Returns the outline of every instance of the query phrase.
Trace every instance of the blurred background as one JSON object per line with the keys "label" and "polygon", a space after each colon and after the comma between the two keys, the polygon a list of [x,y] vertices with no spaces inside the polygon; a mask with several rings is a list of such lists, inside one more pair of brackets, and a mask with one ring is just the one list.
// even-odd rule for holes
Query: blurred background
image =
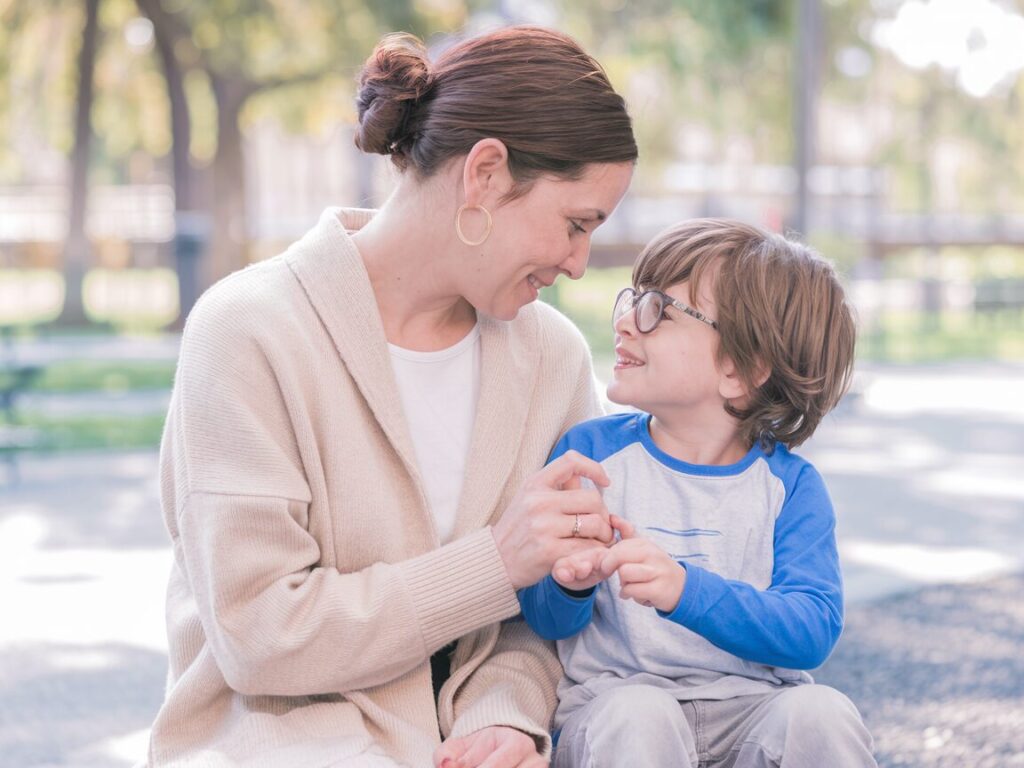
{"label": "blurred background", "polygon": [[610,305],[644,242],[666,225],[690,216],[729,215],[802,237],[838,264],[860,318],[857,376],[851,393],[804,450],[825,474],[835,498],[849,603],[847,635],[818,678],[847,690],[875,732],[881,765],[1024,766],[1024,578],[1024,35],[1024,2],[1014,0],[478,0],[0,0],[0,606],[0,766],[123,766],[142,756],[166,671],[162,594],[171,557],[156,494],[156,457],[184,318],[205,287],[238,268],[280,252],[332,205],[373,207],[384,200],[395,178],[385,157],[361,155],[353,145],[355,75],[379,36],[392,30],[414,31],[435,54],[462,36],[506,24],[536,23],[568,31],[599,59],[631,108],[641,158],[627,199],[596,235],[586,278],[558,283],[542,295],[577,321],[593,348],[599,377],[610,375]]}

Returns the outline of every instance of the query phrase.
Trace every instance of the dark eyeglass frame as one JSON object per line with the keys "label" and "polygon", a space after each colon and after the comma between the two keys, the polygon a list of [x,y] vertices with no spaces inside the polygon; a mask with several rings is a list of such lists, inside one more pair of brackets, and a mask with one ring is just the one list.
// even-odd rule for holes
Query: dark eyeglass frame
{"label": "dark eyeglass frame", "polygon": [[[638,331],[643,334],[650,333],[656,329],[664,317],[667,307],[671,306],[718,331],[718,323],[695,309],[684,304],[664,292],[656,290],[647,290],[639,293],[633,287],[626,287],[617,294],[613,308],[613,325],[631,309],[634,313],[634,321]],[[641,328],[639,320],[642,314],[639,310],[642,302],[652,300],[655,296],[661,299],[660,310],[656,319],[649,328]],[[630,296],[630,305],[620,313],[617,311],[622,300],[626,295]]]}

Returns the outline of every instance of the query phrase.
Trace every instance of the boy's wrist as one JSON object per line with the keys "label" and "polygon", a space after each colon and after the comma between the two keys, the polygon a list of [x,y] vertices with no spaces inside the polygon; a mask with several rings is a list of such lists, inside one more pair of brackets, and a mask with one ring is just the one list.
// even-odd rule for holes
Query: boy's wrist
{"label": "boy's wrist", "polygon": [[680,564],[674,562],[674,569],[666,580],[666,587],[663,599],[659,601],[661,605],[655,605],[656,608],[663,613],[668,614],[674,613],[680,603],[685,586],[686,572],[684,567]]}
{"label": "boy's wrist", "polygon": [[678,569],[678,573],[673,573],[672,577],[670,581],[671,586],[667,588],[665,600],[659,605],[654,606],[663,617],[668,617],[674,614],[679,610],[685,590],[687,578],[687,572],[685,567],[682,563],[676,562],[675,564]]}
{"label": "boy's wrist", "polygon": [[703,600],[700,596],[702,579],[702,568],[695,566],[688,566],[680,561],[679,566],[684,572],[684,581],[678,602],[670,611],[659,611],[659,615],[681,625],[690,628],[689,623],[692,619],[695,612],[701,610],[698,605]]}

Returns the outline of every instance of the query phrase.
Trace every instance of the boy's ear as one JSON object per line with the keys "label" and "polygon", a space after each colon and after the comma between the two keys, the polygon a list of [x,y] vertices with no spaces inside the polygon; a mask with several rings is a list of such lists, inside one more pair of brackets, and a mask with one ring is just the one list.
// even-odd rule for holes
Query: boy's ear
{"label": "boy's ear", "polygon": [[469,150],[463,165],[463,186],[466,197],[465,202],[471,206],[481,205],[492,206],[513,188],[514,182],[508,164],[508,150],[504,143],[497,139],[487,138],[479,141]]}
{"label": "boy's ear", "polygon": [[725,400],[732,401],[749,397],[753,390],[758,388],[766,382],[771,372],[768,367],[759,361],[756,367],[753,382],[753,387],[748,387],[739,374],[738,370],[731,358],[725,357],[719,367],[720,380],[719,387],[720,394]]}

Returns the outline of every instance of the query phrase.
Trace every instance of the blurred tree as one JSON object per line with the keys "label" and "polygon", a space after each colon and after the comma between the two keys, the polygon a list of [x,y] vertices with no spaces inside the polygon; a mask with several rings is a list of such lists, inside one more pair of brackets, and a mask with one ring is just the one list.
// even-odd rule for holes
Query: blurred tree
{"label": "blurred tree", "polygon": [[100,0],[84,0],[85,20],[78,62],[78,77],[73,148],[71,154],[71,180],[68,189],[68,231],[64,247],[65,302],[57,323],[64,325],[85,325],[88,321],[85,314],[82,293],[83,280],[90,257],[90,246],[85,227],[88,198],[88,174],[93,131],[90,117],[93,103],[93,82],[99,34],[98,14]]}
{"label": "blurred tree", "polygon": [[634,116],[634,124],[643,153],[638,172],[646,176],[645,186],[661,186],[664,164],[684,159],[714,163],[726,161],[730,152],[754,155],[762,162],[788,163],[792,145],[789,132],[790,88],[790,36],[793,23],[791,3],[781,0],[721,0],[712,4],[698,0],[658,0],[631,4],[621,0],[591,0],[582,3],[560,0],[567,27],[599,58],[626,94]]}
{"label": "blurred tree", "polygon": [[[213,224],[206,278],[207,283],[248,263],[245,251],[246,214],[242,116],[253,97],[306,84],[316,85],[346,70],[354,72],[381,33],[397,28],[423,32],[423,22],[412,0],[367,3],[344,0],[301,2],[294,0],[220,0],[203,4],[173,3],[168,0],[137,0],[140,11],[152,22],[171,104],[172,141],[176,188],[181,184],[185,194],[178,207],[183,212],[204,205]],[[195,193],[196,181],[187,153],[191,144],[189,102],[184,84],[188,71],[202,73],[216,106],[216,146],[206,182],[206,196]],[[301,122],[301,116],[292,115],[290,120]],[[302,112],[316,107],[313,101]]]}
{"label": "blurred tree", "polygon": [[[246,125],[269,115],[295,133],[310,133],[355,118],[350,102],[355,71],[381,33],[403,28],[436,42],[436,32],[466,28],[475,31],[485,20],[530,20],[529,12],[544,11],[535,20],[570,31],[602,62],[630,105],[642,155],[635,187],[649,191],[671,190],[670,163],[679,162],[712,165],[788,164],[793,154],[792,99],[794,4],[783,0],[648,0],[550,0],[518,4],[510,0],[258,0],[103,0],[98,9],[91,177],[109,182],[158,182],[173,175],[178,213],[201,211],[211,223],[213,251],[207,281],[245,264],[245,170],[241,148]],[[896,7],[873,0],[823,0],[827,54],[821,62],[822,104],[850,116],[843,133],[861,131],[859,148],[844,155],[822,135],[823,162],[884,166],[890,179],[885,203],[908,210],[924,210],[929,180],[922,170],[954,155],[961,158],[954,197],[959,210],[996,213],[1024,205],[1024,79],[982,98],[969,97],[944,70],[912,70],[874,41],[873,26]],[[0,184],[53,184],[62,180],[51,158],[74,155],[76,127],[81,130],[79,92],[84,0],[0,0]],[[139,13],[153,23],[151,44],[133,44],[130,40]],[[921,109],[929,99],[928,141],[922,142]]]}
{"label": "blurred tree", "polygon": [[[942,203],[934,198],[935,167],[942,153],[952,150],[961,160],[957,171],[956,212],[1005,212],[1024,205],[1024,131],[1019,130],[1023,120],[1024,77],[994,89],[983,97],[972,96],[956,83],[956,73],[933,65],[918,70],[902,63],[891,50],[876,44],[877,25],[896,14],[899,3],[884,4],[867,0],[828,0],[826,19],[828,57],[823,75],[824,100],[847,108],[848,115],[855,116],[868,148],[862,163],[884,167],[889,177],[887,201],[893,208],[924,213]],[[1024,11],[1018,0],[1016,12]]]}

